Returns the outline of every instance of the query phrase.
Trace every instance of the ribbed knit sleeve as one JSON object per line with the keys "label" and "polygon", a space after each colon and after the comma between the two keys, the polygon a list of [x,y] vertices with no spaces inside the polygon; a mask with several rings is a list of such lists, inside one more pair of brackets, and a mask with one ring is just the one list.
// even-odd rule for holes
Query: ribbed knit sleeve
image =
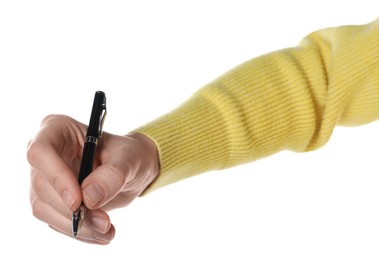
{"label": "ribbed knit sleeve", "polygon": [[200,89],[177,109],[135,130],[150,137],[157,145],[160,157],[161,171],[159,176],[146,192],[207,171],[226,168],[256,160],[282,150],[290,150],[300,152],[317,149],[328,141],[336,125],[361,125],[378,119],[379,115],[379,20],[366,25],[346,26],[323,29],[310,34],[302,40],[298,46],[273,52],[247,61],[216,79]]}

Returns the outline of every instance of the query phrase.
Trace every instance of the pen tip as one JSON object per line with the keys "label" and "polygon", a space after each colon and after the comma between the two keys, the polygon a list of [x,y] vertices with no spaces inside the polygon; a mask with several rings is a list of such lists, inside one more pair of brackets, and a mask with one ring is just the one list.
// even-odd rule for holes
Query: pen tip
{"label": "pen tip", "polygon": [[78,234],[80,229],[84,218],[85,209],[86,209],[84,205],[78,208],[78,209],[73,212],[72,217],[72,232],[74,239]]}
{"label": "pen tip", "polygon": [[81,216],[79,215],[81,215],[80,208],[79,209],[79,210],[74,211],[72,215],[72,229],[73,237],[76,237],[77,236],[80,223]]}

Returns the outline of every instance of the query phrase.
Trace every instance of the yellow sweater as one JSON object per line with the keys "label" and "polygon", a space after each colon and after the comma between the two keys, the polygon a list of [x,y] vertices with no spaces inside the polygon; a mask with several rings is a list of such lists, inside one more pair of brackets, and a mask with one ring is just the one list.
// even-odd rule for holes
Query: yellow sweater
{"label": "yellow sweater", "polygon": [[379,19],[366,25],[344,26],[319,30],[305,37],[297,47],[280,50],[249,60],[221,76],[198,91],[188,100],[175,110],[141,127],[137,130],[154,140],[159,150],[161,169],[160,175],[146,192],[209,170],[222,169],[262,158],[282,150],[290,150],[300,152],[317,149],[328,141],[336,125],[358,125],[368,123],[379,118]]}

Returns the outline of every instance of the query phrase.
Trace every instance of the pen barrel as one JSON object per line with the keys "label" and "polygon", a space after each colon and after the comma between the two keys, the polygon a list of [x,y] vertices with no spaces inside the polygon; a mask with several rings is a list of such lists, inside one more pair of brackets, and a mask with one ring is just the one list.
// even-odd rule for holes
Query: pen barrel
{"label": "pen barrel", "polygon": [[96,149],[96,142],[88,141],[86,141],[84,145],[81,163],[79,172],[78,181],[80,186],[86,177],[92,172],[93,168],[95,151]]}

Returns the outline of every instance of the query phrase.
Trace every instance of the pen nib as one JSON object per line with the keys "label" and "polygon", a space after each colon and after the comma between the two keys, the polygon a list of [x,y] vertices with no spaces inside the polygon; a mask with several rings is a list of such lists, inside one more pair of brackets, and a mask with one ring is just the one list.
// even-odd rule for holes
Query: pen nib
{"label": "pen nib", "polygon": [[72,217],[72,232],[74,237],[76,237],[78,234],[82,224],[84,218],[85,208],[83,205],[73,212]]}

